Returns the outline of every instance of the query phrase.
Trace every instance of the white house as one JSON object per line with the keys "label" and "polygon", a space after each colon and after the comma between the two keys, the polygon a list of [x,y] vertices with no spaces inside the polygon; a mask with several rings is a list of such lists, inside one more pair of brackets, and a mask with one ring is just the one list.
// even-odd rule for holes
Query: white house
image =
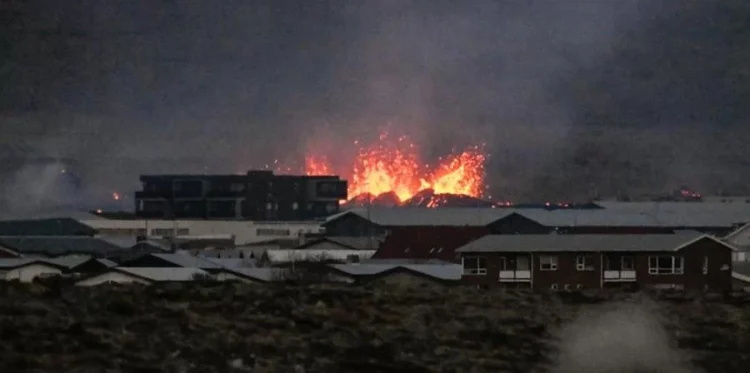
{"label": "white house", "polygon": [[83,279],[77,282],[75,286],[94,286],[109,283],[132,284],[141,284],[148,285],[157,282],[180,282],[193,281],[197,275],[210,276],[207,272],[197,268],[171,267],[172,268],[130,267],[115,267],[106,272]]}
{"label": "white house", "polygon": [[32,282],[37,278],[60,275],[65,271],[65,266],[48,261],[36,259],[2,259],[0,262],[0,278],[8,281],[15,280],[26,283]]}
{"label": "white house", "polygon": [[745,224],[723,238],[724,240],[738,249],[739,250],[733,253],[733,261],[740,262],[750,261],[750,224]]}

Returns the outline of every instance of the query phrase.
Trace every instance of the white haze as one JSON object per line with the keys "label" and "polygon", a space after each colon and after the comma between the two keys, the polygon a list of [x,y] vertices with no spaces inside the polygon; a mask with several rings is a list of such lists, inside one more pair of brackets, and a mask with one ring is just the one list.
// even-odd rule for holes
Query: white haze
{"label": "white haze", "polygon": [[560,354],[553,373],[629,373],[648,372],[671,373],[695,373],[685,362],[684,357],[672,344],[670,337],[650,304],[646,303],[623,302],[607,305],[584,313],[560,332]]}

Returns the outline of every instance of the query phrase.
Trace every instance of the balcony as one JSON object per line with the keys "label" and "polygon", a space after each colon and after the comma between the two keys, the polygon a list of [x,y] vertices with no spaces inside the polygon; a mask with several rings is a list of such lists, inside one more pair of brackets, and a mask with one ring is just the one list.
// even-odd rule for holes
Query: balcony
{"label": "balcony", "polygon": [[499,273],[499,282],[531,282],[531,270],[501,270]]}
{"label": "balcony", "polygon": [[636,281],[636,270],[604,270],[604,282],[619,282]]}

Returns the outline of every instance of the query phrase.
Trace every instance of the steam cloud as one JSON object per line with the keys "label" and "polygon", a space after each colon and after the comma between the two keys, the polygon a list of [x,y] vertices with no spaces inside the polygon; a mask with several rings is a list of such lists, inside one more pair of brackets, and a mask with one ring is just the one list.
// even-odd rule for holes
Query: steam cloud
{"label": "steam cloud", "polygon": [[694,373],[689,367],[681,354],[672,346],[669,336],[650,305],[646,303],[622,302],[624,303],[610,304],[591,312],[586,312],[561,332],[560,355],[553,371],[557,373],[622,373],[645,372],[683,373]]}
{"label": "steam cloud", "polygon": [[[747,10],[740,0],[722,2],[686,1],[468,1],[319,1],[302,4],[270,0],[247,2],[215,1],[173,2],[93,0],[73,3],[48,0],[6,3],[0,10],[8,15],[0,26],[9,46],[0,70],[4,83],[0,97],[2,141],[33,143],[32,157],[52,154],[77,159],[85,188],[105,197],[115,190],[127,195],[136,187],[138,174],[162,172],[234,172],[273,163],[274,159],[300,164],[305,151],[336,152],[337,160],[352,157],[347,142],[374,137],[389,122],[420,144],[426,162],[452,148],[485,142],[492,156],[488,170],[492,196],[512,199],[571,198],[665,190],[685,183],[704,192],[739,191],[749,177],[746,121],[749,109],[742,98],[749,80],[742,66],[748,42],[731,27]],[[87,201],[95,208],[103,201]]]}

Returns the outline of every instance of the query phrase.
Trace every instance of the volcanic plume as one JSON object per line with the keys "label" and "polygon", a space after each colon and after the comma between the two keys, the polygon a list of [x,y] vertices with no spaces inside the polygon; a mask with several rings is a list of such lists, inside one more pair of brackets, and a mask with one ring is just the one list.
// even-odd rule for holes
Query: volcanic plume
{"label": "volcanic plume", "polygon": [[[485,188],[485,163],[488,156],[480,146],[469,147],[460,152],[454,152],[438,159],[437,164],[431,165],[420,161],[418,147],[405,136],[393,138],[384,132],[374,144],[364,146],[355,140],[356,154],[349,170],[334,170],[327,157],[311,153],[306,158],[305,170],[307,175],[339,174],[349,179],[348,195],[351,203],[366,202],[377,202],[385,204],[417,204],[432,207],[444,204],[449,197],[465,200],[475,200],[483,195]],[[410,201],[416,196],[420,197],[418,202]]]}

